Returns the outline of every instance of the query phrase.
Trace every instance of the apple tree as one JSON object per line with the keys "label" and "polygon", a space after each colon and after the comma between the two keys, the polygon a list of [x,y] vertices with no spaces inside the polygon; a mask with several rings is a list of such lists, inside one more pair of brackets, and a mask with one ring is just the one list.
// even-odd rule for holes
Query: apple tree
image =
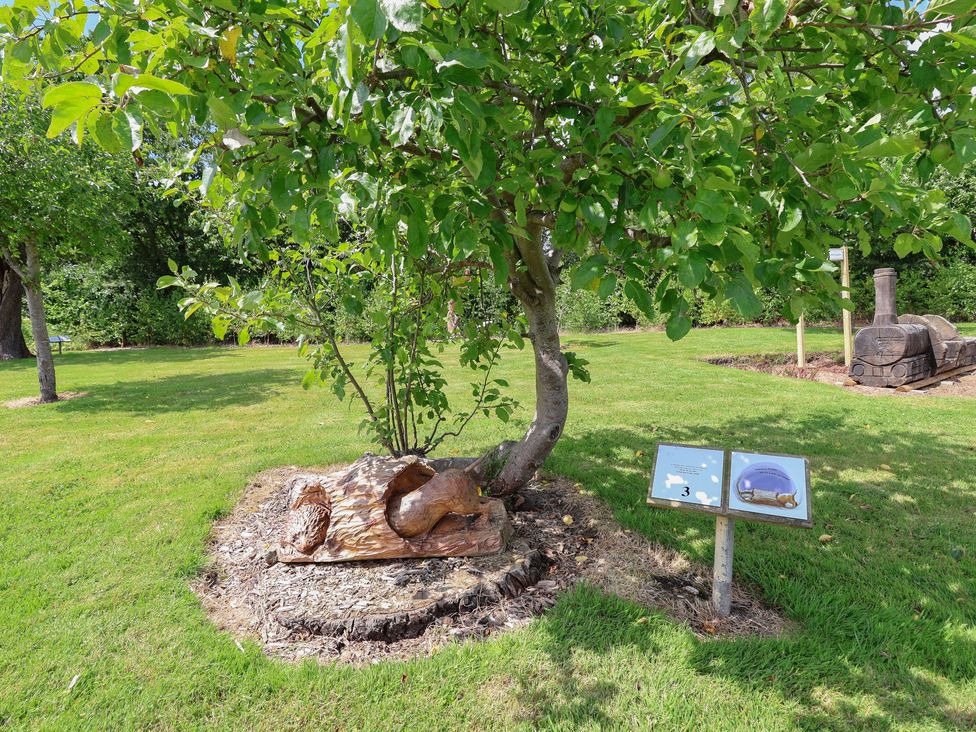
{"label": "apple tree", "polygon": [[689,331],[687,287],[730,302],[746,316],[758,311],[757,285],[786,294],[791,317],[819,298],[840,299],[827,251],[831,245],[891,239],[899,253],[937,254],[946,236],[970,242],[971,224],[923,184],[940,166],[956,173],[975,160],[976,11],[968,0],[842,2],[838,0],[276,0],[20,0],[0,10],[4,79],[23,88],[46,86],[45,105],[54,109],[50,134],[90,135],[107,149],[136,148],[144,126],[178,135],[202,125],[195,162],[206,161],[198,191],[232,218],[233,237],[247,250],[266,257],[271,240],[284,236],[298,247],[316,237],[341,247],[337,220],[369,234],[356,252],[378,269],[411,269],[426,257],[479,263],[510,289],[523,306],[536,366],[536,414],[523,439],[505,452],[493,484],[498,493],[514,491],[541,464],[561,436],[568,411],[567,376],[572,366],[560,346],[554,294],[567,257],[579,261],[573,284],[609,293],[619,284],[642,310],[666,313],[668,336],[677,339]]}

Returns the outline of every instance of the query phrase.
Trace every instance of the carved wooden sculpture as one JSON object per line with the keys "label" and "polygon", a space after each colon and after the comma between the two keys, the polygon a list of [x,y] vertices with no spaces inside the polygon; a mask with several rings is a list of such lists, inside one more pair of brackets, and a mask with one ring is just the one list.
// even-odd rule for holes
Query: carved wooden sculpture
{"label": "carved wooden sculpture", "polygon": [[875,322],[857,333],[854,343],[854,357],[850,372],[851,378],[861,384],[872,386],[897,387],[976,364],[976,339],[963,337],[951,323],[939,316],[896,315],[896,271],[890,268],[880,268],[874,272],[876,300]]}
{"label": "carved wooden sculpture", "polygon": [[501,500],[482,498],[472,477],[464,471],[451,469],[438,473],[416,456],[395,459],[366,455],[344,470],[328,475],[300,475],[289,481],[289,511],[278,551],[279,560],[287,562],[330,562],[351,560],[446,556],[474,556],[496,553],[504,547],[511,535],[511,526]]}

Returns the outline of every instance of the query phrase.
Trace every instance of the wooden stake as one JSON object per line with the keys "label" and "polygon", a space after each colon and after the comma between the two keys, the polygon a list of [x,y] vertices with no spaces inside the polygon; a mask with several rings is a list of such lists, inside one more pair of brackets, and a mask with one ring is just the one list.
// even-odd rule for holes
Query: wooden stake
{"label": "wooden stake", "polygon": [[731,611],[731,597],[732,575],[734,532],[734,519],[723,516],[716,516],[716,531],[712,594],[712,602],[716,613],[720,618],[728,617]]}
{"label": "wooden stake", "polygon": [[[845,365],[849,370],[852,362],[853,354],[852,312],[846,309],[842,309],[844,345],[844,353]],[[849,253],[848,246],[842,248],[843,253],[841,277],[841,282],[843,289],[842,294],[842,298],[850,300],[850,286]]]}
{"label": "wooden stake", "polygon": [[797,345],[797,366],[802,369],[806,368],[805,339],[805,315],[801,313],[799,320],[796,327]]}

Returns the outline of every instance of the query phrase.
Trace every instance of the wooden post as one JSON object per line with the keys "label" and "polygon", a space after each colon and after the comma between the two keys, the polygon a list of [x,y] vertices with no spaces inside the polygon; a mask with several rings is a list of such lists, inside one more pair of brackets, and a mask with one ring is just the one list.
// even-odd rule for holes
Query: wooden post
{"label": "wooden post", "polygon": [[[844,347],[844,355],[845,365],[849,370],[852,364],[853,352],[852,312],[846,309],[842,309]],[[850,284],[849,255],[848,246],[842,248],[843,253],[841,277],[842,290],[842,298],[850,300]]]}
{"label": "wooden post", "polygon": [[796,327],[797,347],[797,366],[802,369],[806,368],[805,339],[805,315],[801,313],[799,320]]}
{"label": "wooden post", "polygon": [[731,611],[731,597],[732,575],[734,532],[734,519],[724,516],[717,516],[712,591],[712,602],[716,613],[720,618],[728,617]]}

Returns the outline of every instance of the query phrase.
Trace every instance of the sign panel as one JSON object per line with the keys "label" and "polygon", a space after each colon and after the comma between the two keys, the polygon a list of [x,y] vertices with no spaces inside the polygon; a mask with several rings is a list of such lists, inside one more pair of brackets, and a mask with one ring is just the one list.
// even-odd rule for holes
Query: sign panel
{"label": "sign panel", "polygon": [[731,451],[726,515],[768,522],[809,527],[812,523],[808,468],[806,459],[798,456]]}
{"label": "sign panel", "polygon": [[829,261],[834,262],[840,262],[844,260],[843,248],[829,248]]}
{"label": "sign panel", "polygon": [[662,443],[657,446],[656,460],[648,497],[648,504],[718,513],[723,513],[723,488],[726,476],[726,452],[720,449],[693,447]]}

